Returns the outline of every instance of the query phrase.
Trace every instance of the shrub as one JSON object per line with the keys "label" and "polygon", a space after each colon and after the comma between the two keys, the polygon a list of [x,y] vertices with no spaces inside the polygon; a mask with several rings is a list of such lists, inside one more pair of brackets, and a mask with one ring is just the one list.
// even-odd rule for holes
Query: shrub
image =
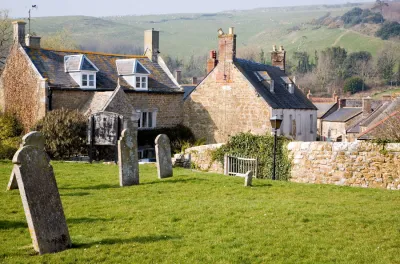
{"label": "shrub", "polygon": [[[240,133],[229,138],[228,143],[215,151],[213,154],[213,159],[223,163],[225,154],[239,155],[247,157],[258,158],[258,178],[272,178],[273,164],[273,151],[274,137],[270,135],[254,135],[250,133]],[[288,180],[290,176],[290,159],[289,161],[286,145],[288,144],[289,140],[283,137],[278,137],[276,160],[276,178],[280,180]]]}
{"label": "shrub", "polygon": [[376,36],[382,38],[380,39],[386,40],[392,37],[395,37],[400,36],[400,24],[397,22],[385,22],[382,26],[375,34]]}
{"label": "shrub", "polygon": [[84,115],[75,110],[58,109],[50,112],[41,120],[35,125],[34,130],[42,132],[45,138],[45,148],[50,157],[57,159],[61,159],[73,156],[74,155],[83,154],[87,151],[86,140],[86,133],[87,123]]}
{"label": "shrub", "polygon": [[0,128],[1,126],[0,133],[0,140],[3,140],[8,138],[20,136],[23,131],[23,130],[22,126],[18,120],[14,115],[7,113],[0,113]]}
{"label": "shrub", "polygon": [[353,77],[346,79],[344,85],[344,92],[349,92],[353,94],[357,92],[362,91],[364,86],[364,83],[362,79],[358,77]]}
{"label": "shrub", "polygon": [[12,159],[15,153],[18,149],[21,142],[21,138],[19,137],[12,137],[2,140],[0,140],[0,159]]}
{"label": "shrub", "polygon": [[165,134],[169,137],[171,144],[171,151],[174,153],[179,153],[184,145],[191,145],[195,143],[195,138],[191,130],[187,127],[183,125],[179,125],[169,128],[161,128],[149,130],[138,130],[138,145],[141,146],[149,145],[150,146],[154,146],[154,142],[156,137],[160,134]]}

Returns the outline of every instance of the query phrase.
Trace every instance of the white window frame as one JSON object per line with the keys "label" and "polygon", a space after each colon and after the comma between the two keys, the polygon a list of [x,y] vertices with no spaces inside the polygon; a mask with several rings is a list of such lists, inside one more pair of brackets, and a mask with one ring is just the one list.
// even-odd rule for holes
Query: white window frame
{"label": "white window frame", "polygon": [[[94,72],[82,72],[81,75],[81,88],[96,88],[96,73]],[[90,77],[93,77],[93,85],[90,85],[91,79],[90,81]],[[86,85],[84,85],[84,76],[86,76]]]}
{"label": "white window frame", "polygon": [[[138,110],[137,113],[139,114],[138,125],[138,129],[152,129],[156,128],[157,124],[156,125],[157,117],[157,111],[145,110],[141,110],[143,111]],[[149,121],[148,117],[150,112],[151,114],[151,126],[149,126]]]}
{"label": "white window frame", "polygon": [[[133,84],[134,89],[137,90],[144,90],[142,91],[148,90],[148,76],[143,74],[136,74],[132,77],[134,77]],[[137,82],[137,78],[140,78],[139,82]],[[139,84],[139,85],[136,84],[140,83]]]}

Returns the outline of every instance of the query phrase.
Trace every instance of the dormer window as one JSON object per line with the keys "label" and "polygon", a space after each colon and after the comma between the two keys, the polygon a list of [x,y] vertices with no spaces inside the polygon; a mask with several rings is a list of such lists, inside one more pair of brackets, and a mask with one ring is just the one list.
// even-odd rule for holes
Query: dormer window
{"label": "dormer window", "polygon": [[65,72],[69,73],[70,75],[81,88],[96,88],[96,73],[100,70],[84,55],[70,55],[64,57],[64,62]]}
{"label": "dormer window", "polygon": [[119,75],[123,77],[126,82],[135,90],[144,91],[148,91],[148,76],[150,75],[150,71],[149,71],[140,63],[138,59],[121,59],[116,61],[117,69]]}
{"label": "dormer window", "polygon": [[289,92],[289,93],[293,94],[294,92],[294,84],[292,80],[288,77],[286,76],[281,77],[282,80],[284,85]]}

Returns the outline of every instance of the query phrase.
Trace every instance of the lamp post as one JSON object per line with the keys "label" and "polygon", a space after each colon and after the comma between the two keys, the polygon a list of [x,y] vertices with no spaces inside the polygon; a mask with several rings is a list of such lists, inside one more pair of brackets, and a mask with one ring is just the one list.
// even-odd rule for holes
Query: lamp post
{"label": "lamp post", "polygon": [[272,180],[276,180],[276,155],[277,137],[277,130],[280,128],[282,121],[283,120],[276,115],[271,118],[270,117],[271,126],[274,130],[274,143],[273,162],[273,171]]}

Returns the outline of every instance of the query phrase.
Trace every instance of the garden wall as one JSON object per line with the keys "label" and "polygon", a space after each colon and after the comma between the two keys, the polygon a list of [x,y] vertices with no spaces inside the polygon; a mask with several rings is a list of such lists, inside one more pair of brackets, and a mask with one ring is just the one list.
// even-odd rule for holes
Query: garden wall
{"label": "garden wall", "polygon": [[212,158],[212,154],[214,150],[222,146],[224,144],[212,144],[210,145],[206,145],[189,148],[185,150],[185,154],[190,154],[191,156],[191,163],[192,168],[198,169],[204,171],[220,173],[223,173],[223,164],[217,161],[213,161]]}
{"label": "garden wall", "polygon": [[400,189],[400,144],[386,144],[386,146],[365,142],[338,143],[326,142],[291,142],[288,146],[290,158],[292,158],[291,181],[302,183],[331,184],[373,188]]}

